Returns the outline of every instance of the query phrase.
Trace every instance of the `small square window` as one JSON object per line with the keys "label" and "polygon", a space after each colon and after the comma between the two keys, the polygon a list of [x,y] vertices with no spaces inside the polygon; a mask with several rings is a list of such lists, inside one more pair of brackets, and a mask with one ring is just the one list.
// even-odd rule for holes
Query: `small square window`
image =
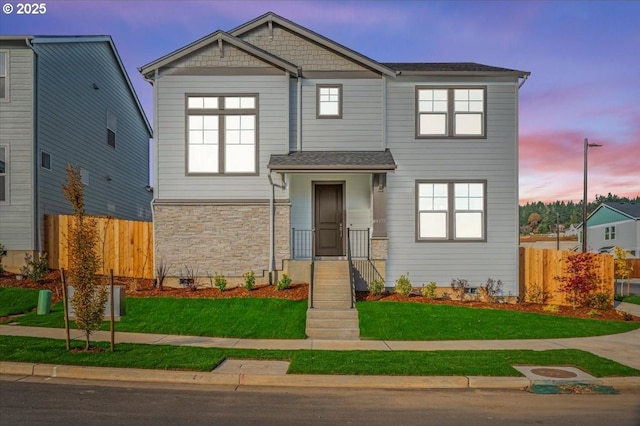
{"label": "small square window", "polygon": [[47,170],[51,170],[51,155],[45,151],[41,151],[41,166],[42,168]]}
{"label": "small square window", "polygon": [[317,118],[342,118],[342,85],[318,85],[316,93],[317,97]]}

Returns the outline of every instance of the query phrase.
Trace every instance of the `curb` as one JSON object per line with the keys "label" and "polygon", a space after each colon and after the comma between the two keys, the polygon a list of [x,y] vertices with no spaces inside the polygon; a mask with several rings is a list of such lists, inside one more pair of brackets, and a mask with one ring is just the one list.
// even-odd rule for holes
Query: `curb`
{"label": "curb", "polygon": [[[452,376],[359,376],[337,375],[283,375],[241,374],[204,372],[172,371],[124,368],[89,367],[68,365],[36,364],[12,362],[1,362],[0,367],[0,375],[9,375],[94,380],[181,384],[206,385],[254,386],[349,388],[374,389],[407,389],[411,390],[428,389],[509,389],[524,390],[531,384],[527,378],[515,377]],[[640,387],[640,377],[630,385]]]}

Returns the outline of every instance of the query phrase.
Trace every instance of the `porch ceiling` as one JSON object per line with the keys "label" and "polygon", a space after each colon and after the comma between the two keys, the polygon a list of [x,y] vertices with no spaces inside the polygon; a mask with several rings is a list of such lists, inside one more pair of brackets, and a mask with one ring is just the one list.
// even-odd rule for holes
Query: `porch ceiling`
{"label": "porch ceiling", "polygon": [[267,167],[273,171],[283,172],[328,171],[333,172],[340,171],[344,172],[351,171],[355,171],[364,172],[368,171],[376,173],[395,170],[397,166],[390,151],[386,150],[384,151],[300,151],[294,152],[284,155],[271,155],[270,161]]}

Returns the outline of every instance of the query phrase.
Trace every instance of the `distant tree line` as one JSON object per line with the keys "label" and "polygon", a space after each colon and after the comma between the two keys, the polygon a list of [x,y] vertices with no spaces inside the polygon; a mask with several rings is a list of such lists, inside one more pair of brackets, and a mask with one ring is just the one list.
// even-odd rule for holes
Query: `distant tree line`
{"label": "distant tree line", "polygon": [[[550,203],[544,203],[540,201],[519,206],[519,219],[520,231],[522,234],[535,233],[556,233],[556,223],[560,223],[560,230],[566,229],[572,224],[577,225],[582,222],[583,207],[582,202],[564,201],[557,201]],[[640,202],[640,195],[634,198],[622,197],[609,193],[607,196],[600,195],[596,195],[595,200],[587,204],[587,210],[588,214],[592,213],[602,202]]]}

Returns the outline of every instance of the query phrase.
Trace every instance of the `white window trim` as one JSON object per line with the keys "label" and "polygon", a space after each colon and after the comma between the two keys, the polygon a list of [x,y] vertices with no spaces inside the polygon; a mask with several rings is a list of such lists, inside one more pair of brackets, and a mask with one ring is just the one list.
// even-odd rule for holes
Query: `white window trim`
{"label": "white window trim", "polygon": [[[487,242],[487,180],[415,180],[415,198],[414,202],[415,222],[415,242]],[[420,236],[420,216],[421,210],[419,210],[420,194],[420,184],[448,184],[447,199],[448,207],[446,211],[446,238],[429,238]],[[482,227],[482,236],[479,238],[456,238],[456,228],[455,189],[456,184],[483,184],[483,203],[482,210],[462,210],[470,212],[480,212],[482,215],[481,223]],[[445,212],[439,210],[433,212]]]}
{"label": "white window trim", "polygon": [[[477,85],[479,86],[415,86],[415,110],[414,114],[415,126],[415,139],[487,139],[487,86]],[[481,114],[482,116],[480,124],[482,129],[481,134],[460,134],[456,133],[456,117],[459,115],[473,115],[479,112],[466,112],[456,111],[455,104],[455,90],[466,90],[483,90],[483,105]],[[419,103],[420,91],[425,90],[447,90],[447,107],[446,112],[430,111],[421,112]],[[423,115],[445,115],[445,132],[442,134],[421,134],[421,122],[420,117]]]}

